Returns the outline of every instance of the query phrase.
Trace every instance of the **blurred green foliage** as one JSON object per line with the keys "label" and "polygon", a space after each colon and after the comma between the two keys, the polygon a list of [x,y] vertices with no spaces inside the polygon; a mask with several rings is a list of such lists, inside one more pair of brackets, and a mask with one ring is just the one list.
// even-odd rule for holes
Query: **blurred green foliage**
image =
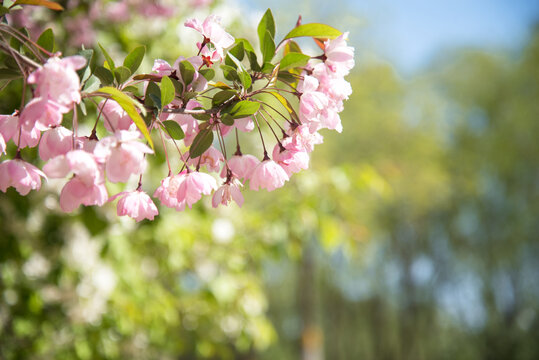
{"label": "blurred green foliage", "polygon": [[[136,224],[131,220],[116,217],[114,206],[81,209],[75,214],[62,214],[57,203],[58,183],[24,198],[11,189],[0,197],[0,359],[300,359],[537,359],[539,351],[536,335],[539,330],[538,199],[539,157],[539,34],[535,35],[518,60],[477,52],[466,52],[407,82],[399,78],[388,64],[361,64],[350,79],[355,93],[345,105],[342,134],[324,132],[325,142],[313,152],[312,168],[297,175],[283,188],[270,193],[247,191],[245,207],[213,210],[207,202],[181,213],[163,207],[156,221]],[[173,29],[169,28],[156,40],[137,41],[149,46],[149,60],[160,56],[172,61],[180,50]],[[121,45],[117,52],[127,52],[132,41],[128,27],[118,27],[107,40]],[[155,186],[163,174],[160,155],[149,170]],[[8,95],[1,109],[12,104]]]}

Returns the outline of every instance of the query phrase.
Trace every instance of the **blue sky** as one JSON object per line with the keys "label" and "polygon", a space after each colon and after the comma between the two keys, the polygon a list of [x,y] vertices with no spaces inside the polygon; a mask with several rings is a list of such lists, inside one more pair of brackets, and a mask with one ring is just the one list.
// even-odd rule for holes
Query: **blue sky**
{"label": "blue sky", "polygon": [[508,50],[512,51],[520,49],[528,38],[534,23],[539,23],[539,0],[430,0],[334,0],[330,1],[312,0],[263,0],[253,1],[241,0],[247,7],[262,11],[270,6],[277,20],[282,20],[284,24],[292,24],[298,13],[302,14],[305,22],[324,22],[344,30],[351,30],[350,39],[357,48],[358,56],[363,52],[373,52],[390,61],[403,73],[412,73],[428,65],[432,59],[442,57],[445,51],[461,47],[477,47],[487,51]]}

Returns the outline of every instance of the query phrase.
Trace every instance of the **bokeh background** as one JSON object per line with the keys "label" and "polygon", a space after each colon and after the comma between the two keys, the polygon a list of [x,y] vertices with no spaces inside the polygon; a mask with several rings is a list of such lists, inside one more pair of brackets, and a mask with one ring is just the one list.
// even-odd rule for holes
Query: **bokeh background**
{"label": "bokeh background", "polygon": [[[83,208],[73,214],[63,214],[57,206],[58,183],[22,198],[12,189],[0,196],[0,359],[383,359],[538,359],[539,351],[539,7],[536,1],[346,1],[181,1],[143,2],[131,0],[128,17],[111,21],[113,1],[62,1],[68,10],[60,15],[34,9],[12,18],[39,33],[49,19],[54,19],[58,46],[68,54],[99,41],[120,57],[137,44],[147,45],[146,71],[156,57],[170,60],[193,53],[193,35],[182,27],[185,17],[219,14],[233,34],[251,39],[256,22],[268,6],[272,8],[281,37],[294,25],[299,13],[306,22],[323,22],[349,32],[350,43],[356,47],[356,67],[349,77],[354,92],[342,113],[343,134],[324,132],[324,143],[314,151],[310,169],[295,176],[286,186],[271,193],[247,191],[245,207],[213,210],[207,202],[181,213],[164,208],[156,221],[139,223],[116,217],[114,206]],[[17,106],[17,84],[9,84],[0,97],[0,113],[11,113]],[[151,168],[153,190],[164,174],[158,157]]]}

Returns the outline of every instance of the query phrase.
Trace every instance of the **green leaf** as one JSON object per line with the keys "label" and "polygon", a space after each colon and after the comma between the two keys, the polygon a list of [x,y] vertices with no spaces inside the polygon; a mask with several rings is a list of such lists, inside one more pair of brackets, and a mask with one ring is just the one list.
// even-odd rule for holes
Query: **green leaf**
{"label": "green leaf", "polygon": [[261,104],[259,102],[255,102],[247,100],[243,100],[236,103],[228,107],[221,112],[229,114],[235,119],[242,118],[255,114],[259,109]]}
{"label": "green leaf", "polygon": [[13,69],[1,68],[0,69],[0,80],[11,80],[16,79],[23,76],[22,75],[19,71]]}
{"label": "green leaf", "polygon": [[162,108],[169,104],[174,100],[175,96],[175,89],[174,85],[168,76],[163,76],[161,80],[161,84],[160,88],[161,92],[161,108]]}
{"label": "green leaf", "polygon": [[129,92],[133,94],[134,94],[138,93],[139,89],[135,86],[132,85],[124,87],[122,89],[123,92]]}
{"label": "green leaf", "polygon": [[196,135],[190,148],[189,153],[190,158],[195,158],[201,155],[210,147],[213,142],[213,131],[209,128],[207,128],[202,130]]}
{"label": "green leaf", "polygon": [[123,66],[119,66],[119,67],[114,68],[113,72],[115,77],[118,84],[121,84],[128,80],[131,75],[131,71],[127,67]]}
{"label": "green leaf", "polygon": [[297,43],[295,41],[291,40],[287,42],[284,49],[284,55],[285,55],[291,52],[302,53],[301,49]]}
{"label": "green leaf", "polygon": [[[144,104],[149,107],[155,107],[153,106],[160,108],[160,106],[161,92],[159,87],[156,83],[152,82],[149,82],[146,89],[145,98]],[[153,98],[154,97],[155,97],[160,100],[158,104],[154,103]]]}
{"label": "green leaf", "polygon": [[[209,120],[211,117],[211,115],[209,114],[192,114],[191,116],[198,120],[205,121]],[[200,107],[195,107],[194,110],[204,110],[204,108]]]}
{"label": "green leaf", "polygon": [[183,82],[186,87],[193,81],[196,70],[190,62],[186,60],[180,62],[180,70],[181,78]]}
{"label": "green leaf", "polygon": [[172,120],[167,120],[162,122],[164,127],[166,131],[170,137],[176,140],[182,140],[185,136],[183,130],[180,125],[176,122]]}
{"label": "green leaf", "polygon": [[326,38],[333,39],[343,34],[338,30],[328,25],[317,23],[311,23],[298,26],[288,33],[284,38],[284,40],[292,38],[303,37]]}
{"label": "green leaf", "polygon": [[212,100],[212,106],[215,107],[220,105],[229,100],[237,95],[237,92],[234,90],[222,90],[224,91],[217,92],[214,96]]}
{"label": "green leaf", "polygon": [[152,93],[148,95],[149,97],[152,101],[156,108],[157,107],[158,109],[162,109],[162,106],[160,97],[157,95]]}
{"label": "green leaf", "polygon": [[289,53],[283,57],[280,63],[280,69],[283,70],[288,68],[299,67],[306,65],[310,58],[310,56],[303,54],[295,52],[291,52]]}
{"label": "green leaf", "polygon": [[113,83],[114,79],[114,77],[111,71],[102,66],[97,66],[94,70],[94,75],[98,77],[103,85],[109,85]]}
{"label": "green leaf", "polygon": [[241,61],[244,57],[245,53],[243,42],[242,43],[241,41],[236,43],[236,45],[229,50],[228,49],[227,55],[225,58],[225,64],[230,66],[234,66],[234,61],[228,56],[230,55],[234,56],[236,58]]}
{"label": "green leaf", "polygon": [[223,73],[224,78],[230,81],[239,81],[239,77],[237,71],[234,67],[227,65],[221,65],[220,67]]}
{"label": "green leaf", "polygon": [[170,78],[175,88],[176,93],[181,94],[183,93],[183,85],[180,81],[176,80],[178,79]]}
{"label": "green leaf", "polygon": [[275,54],[275,48],[276,50],[275,42],[269,31],[266,31],[266,33],[261,44],[261,50],[263,57],[263,59],[264,63],[269,62],[271,61]]}
{"label": "green leaf", "polygon": [[234,117],[232,116],[228,113],[222,113],[221,116],[221,122],[226,125],[231,126],[234,124]]}
{"label": "green leaf", "polygon": [[263,16],[259,23],[257,30],[258,36],[261,44],[263,42],[266,32],[269,32],[270,35],[273,40],[275,36],[275,22],[272,13],[270,9],[268,9]]}
{"label": "green leaf", "polygon": [[238,75],[241,82],[244,88],[247,89],[251,86],[252,82],[251,76],[250,75],[245,69],[242,63],[230,53],[228,53],[227,56],[228,57],[234,62],[238,69]]}
{"label": "green leaf", "polygon": [[103,87],[96,92],[103,93],[111,95],[111,98],[117,102],[127,113],[141,132],[153,150],[154,147],[153,142],[151,138],[147,127],[141,115],[137,111],[137,107],[142,111],[143,115],[146,115],[145,108],[134,99],[117,89],[112,87]]}
{"label": "green leaf", "polygon": [[200,74],[208,81],[210,81],[214,78],[215,74],[215,70],[211,68],[207,69],[204,69],[199,71]]}
{"label": "green leaf", "polygon": [[124,66],[130,69],[131,73],[135,73],[141,64],[145,54],[145,46],[138,46],[129,53],[124,60],[123,65]]}
{"label": "green leaf", "polygon": [[260,69],[255,51],[251,44],[245,39],[237,39],[236,41],[242,43],[246,54],[250,64],[251,69],[255,71],[259,71]]}
{"label": "green leaf", "polygon": [[[78,70],[77,69],[77,73],[81,79],[81,82],[85,80],[91,75],[92,71],[91,67],[92,59],[94,55],[94,50],[92,49],[84,49],[78,52],[78,54],[86,59],[86,65],[82,68]],[[86,69],[90,68],[88,73],[86,73]]]}
{"label": "green leaf", "polygon": [[115,64],[113,60],[108,53],[103,47],[102,45],[98,43],[99,46],[111,70],[115,68]]}
{"label": "green leaf", "polygon": [[272,73],[275,68],[275,65],[269,62],[266,62],[262,68],[261,71],[268,74]]}
{"label": "green leaf", "polygon": [[37,44],[49,52],[53,52],[55,43],[54,36],[53,32],[51,28],[49,28],[42,32],[37,41]]}
{"label": "green leaf", "polygon": [[41,6],[46,7],[52,10],[62,11],[64,9],[61,5],[51,1],[43,0],[17,0],[11,7],[18,5],[28,5]]}
{"label": "green leaf", "polygon": [[8,13],[9,13],[9,9],[5,7],[0,5],[0,16],[2,16]]}

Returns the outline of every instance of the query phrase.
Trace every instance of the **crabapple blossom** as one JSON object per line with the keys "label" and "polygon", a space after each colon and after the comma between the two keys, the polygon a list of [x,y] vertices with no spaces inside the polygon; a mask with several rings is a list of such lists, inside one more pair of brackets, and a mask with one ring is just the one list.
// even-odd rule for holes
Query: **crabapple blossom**
{"label": "crabapple blossom", "polygon": [[224,157],[222,153],[213,146],[209,146],[211,147],[200,156],[195,158],[189,158],[188,165],[197,166],[205,166],[208,171],[218,172],[221,167],[221,162],[224,162]]}
{"label": "crabapple blossom", "polygon": [[341,77],[347,75],[354,66],[355,65],[354,58],[354,48],[347,45],[346,41],[349,33],[345,32],[334,40],[328,40],[324,43],[325,51],[324,51],[326,59],[324,63],[332,72]]}
{"label": "crabapple blossom", "polygon": [[202,23],[197,19],[189,19],[183,24],[187,27],[193,28],[204,36],[204,42],[197,44],[200,50],[209,42],[213,44],[217,53],[222,60],[223,56],[223,49],[231,46],[234,42],[234,38],[223,29],[220,24],[220,17],[213,15],[209,15]]}
{"label": "crabapple blossom", "polygon": [[138,175],[142,173],[146,167],[145,154],[154,152],[147,146],[139,141],[140,133],[136,131],[119,130],[112,136],[102,139],[96,146],[94,153],[99,161],[106,164],[106,170],[107,178],[112,182],[126,182],[131,175]]}
{"label": "crabapple blossom", "polygon": [[242,185],[236,178],[229,183],[226,183],[219,187],[214,193],[212,200],[212,205],[215,209],[220,204],[227,206],[232,200],[236,202],[240,208],[244,201],[244,199],[239,188]]}
{"label": "crabapple blossom", "polygon": [[81,176],[76,176],[69,180],[63,188],[60,195],[60,207],[65,212],[71,212],[78,208],[81,205],[89,206],[92,205],[96,205],[101,206],[107,201],[108,197],[107,191],[104,183],[86,183]]}
{"label": "crabapple blossom", "polygon": [[39,190],[41,186],[41,177],[46,178],[45,174],[35,166],[19,159],[12,160],[6,160],[0,163],[0,190],[5,193],[9,187],[13,187],[22,195],[27,195],[32,190]]}
{"label": "crabapple blossom", "polygon": [[2,135],[0,133],[0,154],[5,154],[6,152],[6,144],[4,139]]}
{"label": "crabapple blossom", "polygon": [[313,151],[315,145],[323,143],[323,137],[317,132],[311,132],[307,124],[297,126],[289,128],[286,133],[293,138],[293,141],[304,149],[305,152],[309,153]]}
{"label": "crabapple blossom", "polygon": [[126,215],[134,219],[138,222],[144,219],[153,220],[156,215],[158,215],[158,211],[156,206],[149,196],[144,192],[140,190],[137,190],[132,192],[122,192],[112,197],[109,201],[113,200],[120,197],[117,206],[117,215],[122,217]]}
{"label": "crabapple blossom", "polygon": [[72,103],[80,103],[81,99],[80,90],[80,80],[75,70],[82,68],[87,63],[85,58],[77,55],[68,57],[61,59],[57,57],[49,58],[45,65],[29,75],[28,79],[28,83],[36,85],[35,92],[35,96],[54,101],[59,105],[69,109]]}
{"label": "crabapple blossom", "polygon": [[272,156],[273,160],[279,164],[284,169],[288,176],[308,168],[309,164],[309,155],[302,146],[294,141],[292,137],[286,137],[281,143],[281,145],[277,144],[275,145]]}
{"label": "crabapple blossom", "polygon": [[113,132],[117,130],[128,130],[133,122],[127,113],[116,101],[109,99],[101,101],[98,106],[99,111],[101,111],[104,118],[104,126],[108,131]]}
{"label": "crabapple blossom", "polygon": [[102,167],[97,161],[93,154],[83,150],[71,150],[67,154],[57,156],[49,160],[44,166],[43,170],[50,178],[61,178],[65,177],[70,173],[72,173],[78,177],[84,184],[89,185],[97,183],[103,183],[104,179]]}
{"label": "crabapple blossom", "polygon": [[[252,155],[248,154],[243,155],[235,155],[228,160],[227,163],[228,167],[232,172],[235,177],[246,180],[250,179],[252,174],[254,170],[260,162],[257,158]],[[226,166],[221,173],[221,177],[224,178],[226,177]]]}
{"label": "crabapple blossom", "polygon": [[49,101],[48,99],[39,97],[31,100],[24,108],[20,116],[20,120],[23,130],[29,132],[33,130],[34,128],[40,131],[44,131],[51,127],[60,125],[62,121],[63,115],[66,109],[53,101]]}
{"label": "crabapple blossom", "polygon": [[63,155],[73,149],[72,131],[64,127],[60,126],[48,130],[43,133],[39,145],[39,155],[42,160],[46,161],[50,159],[59,155]]}
{"label": "crabapple blossom", "polygon": [[283,186],[285,182],[289,180],[289,177],[283,168],[278,164],[274,161],[270,159],[266,159],[256,166],[251,176],[250,181],[250,187],[252,190],[256,190],[265,188],[268,191],[272,191],[278,188]]}
{"label": "crabapple blossom", "polygon": [[208,196],[213,190],[217,189],[217,184],[215,178],[208,174],[197,171],[186,173],[178,188],[177,197],[178,203],[185,202],[190,209],[193,204],[200,200],[203,194]]}
{"label": "crabapple blossom", "polygon": [[[11,140],[21,148],[30,147],[34,147],[38,144],[40,137],[40,132],[38,129],[34,128],[28,131],[20,127],[19,120],[19,116],[15,115],[0,115],[0,133],[3,137],[6,143]],[[20,136],[20,143],[19,140],[19,134]]]}
{"label": "crabapple blossom", "polygon": [[178,211],[183,211],[185,208],[185,200],[179,201],[177,196],[180,185],[184,180],[187,171],[184,171],[179,174],[173,176],[169,176],[165,178],[161,181],[161,185],[157,188],[153,195],[153,196],[158,198],[161,202],[164,205],[171,208],[174,208]]}

